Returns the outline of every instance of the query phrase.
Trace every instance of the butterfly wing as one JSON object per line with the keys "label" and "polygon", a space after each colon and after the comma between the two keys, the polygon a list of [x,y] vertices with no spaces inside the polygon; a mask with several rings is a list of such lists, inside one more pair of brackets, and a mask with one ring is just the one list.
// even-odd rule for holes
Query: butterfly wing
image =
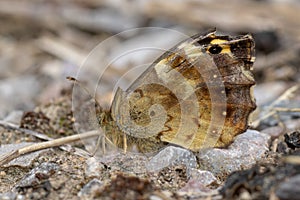
{"label": "butterfly wing", "polygon": [[251,36],[232,37],[228,36],[216,36],[213,31],[205,35],[195,36],[180,43],[168,51],[159,58],[125,91],[118,90],[112,105],[112,115],[118,126],[125,133],[133,137],[146,139],[155,137],[162,141],[179,145],[192,150],[197,150],[203,147],[226,145],[231,142],[234,136],[242,132],[247,128],[248,116],[256,107],[250,91],[255,82],[250,71],[253,61],[254,42]]}

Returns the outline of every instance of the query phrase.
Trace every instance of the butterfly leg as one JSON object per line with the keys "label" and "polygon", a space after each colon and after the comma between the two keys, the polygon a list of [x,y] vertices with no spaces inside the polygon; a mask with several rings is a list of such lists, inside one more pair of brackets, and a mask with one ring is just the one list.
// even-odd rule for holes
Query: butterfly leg
{"label": "butterfly leg", "polygon": [[105,144],[105,139],[99,135],[97,141],[94,151],[92,152],[92,156],[96,156],[95,155],[100,146],[100,142],[102,142],[102,149],[102,150],[105,155],[105,145],[103,145],[104,142]]}

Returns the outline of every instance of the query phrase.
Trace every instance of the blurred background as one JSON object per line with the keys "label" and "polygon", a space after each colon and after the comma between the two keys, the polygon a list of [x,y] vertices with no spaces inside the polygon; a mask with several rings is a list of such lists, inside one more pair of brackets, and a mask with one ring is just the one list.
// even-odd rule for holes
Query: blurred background
{"label": "blurred background", "polygon": [[[275,99],[286,90],[299,82],[300,78],[300,4],[298,0],[230,0],[224,1],[208,0],[69,0],[0,0],[0,119],[4,118],[14,110],[31,110],[37,105],[43,104],[71,91],[72,84],[66,80],[65,76],[76,76],[79,68],[94,47],[111,36],[133,28],[148,27],[161,27],[176,30],[188,35],[200,32],[204,32],[208,29],[216,27],[219,33],[232,34],[252,33],[256,41],[257,59],[254,66],[254,73],[258,83],[255,92],[258,105],[266,105]],[[179,39],[162,31],[153,33],[145,32],[141,29],[114,39],[107,45],[102,47],[97,57],[90,66],[88,71],[82,74],[79,79],[94,82],[98,79],[93,70],[100,68],[117,54],[120,49],[126,49],[144,42],[155,43],[166,48],[177,43]],[[128,57],[126,61],[118,62],[111,66],[103,83],[109,85],[110,76],[120,76],[132,66],[153,61],[157,55],[153,54],[149,55],[141,54],[142,55]],[[299,95],[294,100],[294,105],[300,105]],[[101,94],[102,98],[111,97],[111,93]]]}

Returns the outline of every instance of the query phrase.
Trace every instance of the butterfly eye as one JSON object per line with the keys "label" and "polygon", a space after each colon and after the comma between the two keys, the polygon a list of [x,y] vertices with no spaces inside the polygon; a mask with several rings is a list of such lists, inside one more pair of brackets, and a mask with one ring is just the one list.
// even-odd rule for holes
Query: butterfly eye
{"label": "butterfly eye", "polygon": [[212,54],[218,54],[222,51],[222,47],[221,47],[218,45],[214,45],[207,50]]}

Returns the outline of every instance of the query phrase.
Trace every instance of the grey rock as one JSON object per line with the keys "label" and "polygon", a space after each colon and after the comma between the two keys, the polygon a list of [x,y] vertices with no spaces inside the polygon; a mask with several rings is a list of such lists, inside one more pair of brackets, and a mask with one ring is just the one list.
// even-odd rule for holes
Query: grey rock
{"label": "grey rock", "polygon": [[248,169],[252,167],[256,162],[263,158],[266,152],[268,151],[270,136],[259,132],[254,130],[247,130],[246,132],[236,137],[234,143],[231,144],[228,149],[220,149],[216,148],[203,150],[199,152],[198,157],[200,164],[201,169],[208,170],[212,172],[215,176],[225,177],[229,174],[235,171],[240,170]]}
{"label": "grey rock", "polygon": [[153,157],[150,160],[147,164],[147,169],[150,171],[158,171],[166,167],[174,165],[180,165],[182,164],[186,166],[188,171],[193,168],[197,168],[197,162],[196,158],[192,152],[186,149],[185,149],[178,147],[172,146],[168,146],[162,150],[157,154]]}
{"label": "grey rock", "polygon": [[[43,163],[37,167],[31,170],[25,177],[21,179],[17,185],[13,188],[13,191],[18,191],[19,188],[33,187],[32,186],[37,184],[38,183],[42,183],[46,184],[47,182],[44,180],[48,180],[50,176],[58,171],[60,167],[56,163],[46,162],[47,163]],[[50,187],[52,186],[47,186]]]}

